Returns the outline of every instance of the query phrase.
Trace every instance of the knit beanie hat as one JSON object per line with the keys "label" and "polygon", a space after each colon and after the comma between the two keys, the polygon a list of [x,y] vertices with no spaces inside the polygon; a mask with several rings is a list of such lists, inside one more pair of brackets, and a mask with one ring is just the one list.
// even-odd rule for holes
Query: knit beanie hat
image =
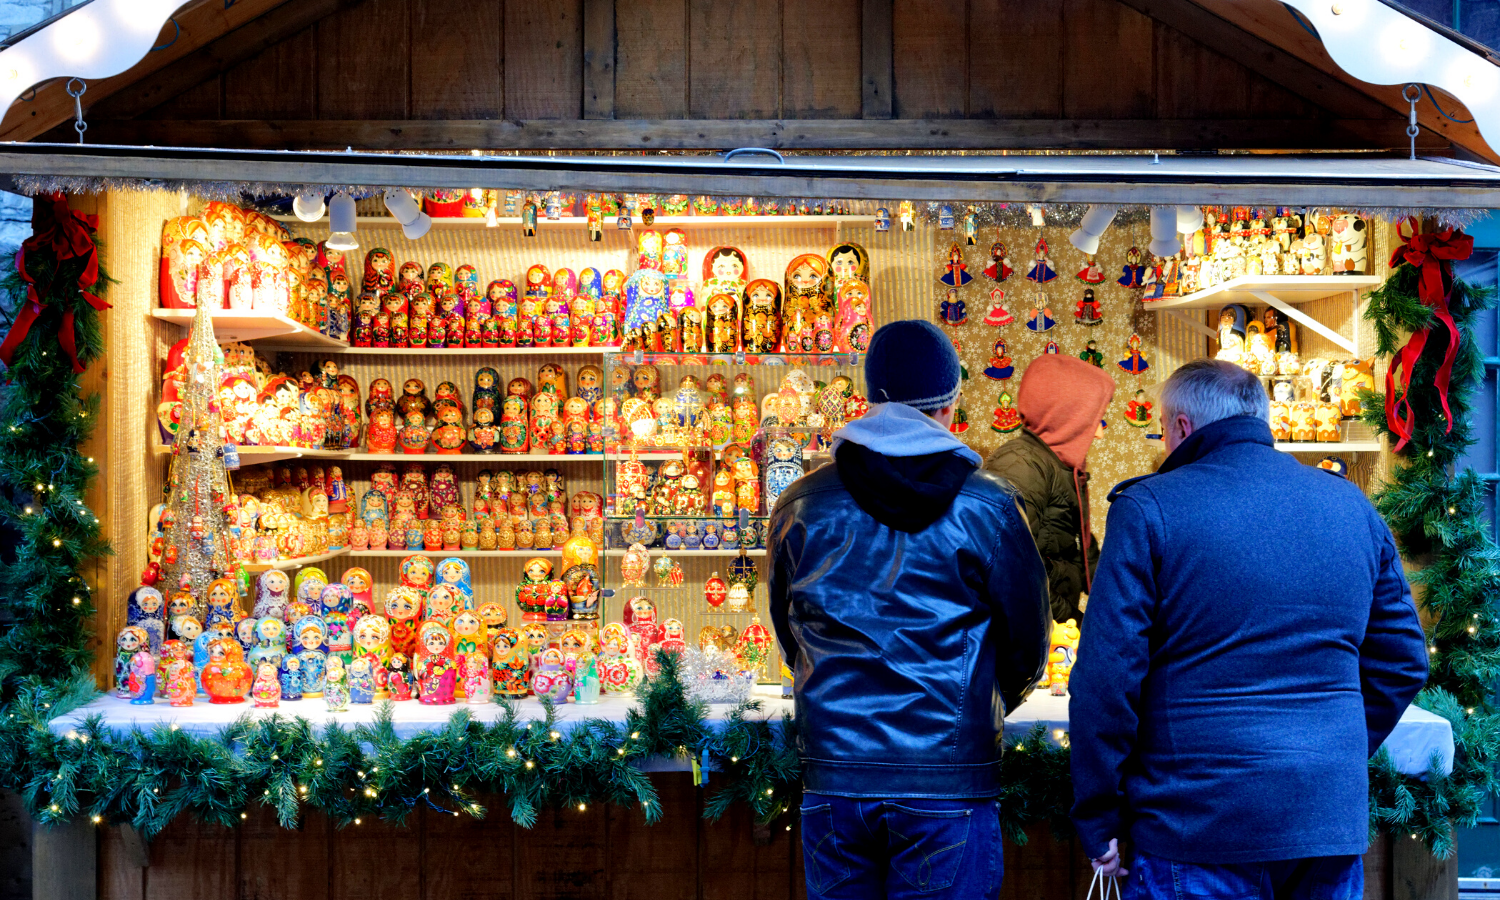
{"label": "knit beanie hat", "polygon": [[865,379],[869,400],[873,403],[900,403],[924,412],[940,409],[956,402],[961,388],[961,364],[951,340],[933,323],[923,320],[901,320],[885,324],[875,332],[870,341],[865,363]]}

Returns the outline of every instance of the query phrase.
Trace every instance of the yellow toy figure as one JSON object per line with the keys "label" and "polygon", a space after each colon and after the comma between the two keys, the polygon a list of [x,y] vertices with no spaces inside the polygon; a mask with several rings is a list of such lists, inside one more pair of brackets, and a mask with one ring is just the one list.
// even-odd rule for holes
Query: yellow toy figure
{"label": "yellow toy figure", "polygon": [[1064,622],[1053,624],[1045,683],[1049,686],[1052,694],[1058,696],[1066,696],[1070,673],[1076,658],[1081,633],[1076,621],[1070,618]]}

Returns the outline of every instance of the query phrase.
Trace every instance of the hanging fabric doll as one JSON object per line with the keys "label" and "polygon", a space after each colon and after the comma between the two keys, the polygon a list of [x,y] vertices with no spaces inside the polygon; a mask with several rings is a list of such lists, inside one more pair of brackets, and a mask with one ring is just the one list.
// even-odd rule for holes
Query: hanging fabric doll
{"label": "hanging fabric doll", "polygon": [[1144,428],[1151,423],[1153,416],[1153,404],[1147,399],[1144,389],[1138,389],[1131,400],[1127,403],[1125,416],[1128,423],[1133,426]]}
{"label": "hanging fabric doll", "polygon": [[945,298],[941,303],[941,316],[944,324],[956,327],[967,323],[966,306],[963,300],[959,299],[957,288],[949,288]]}
{"label": "hanging fabric doll", "polygon": [[1051,310],[1046,304],[1045,295],[1039,292],[1026,326],[1028,329],[1039,333],[1048,331],[1056,325],[1055,321],[1052,317]]}
{"label": "hanging fabric doll", "polygon": [[1102,368],[1104,364],[1104,357],[1101,351],[1097,350],[1097,341],[1091,340],[1087,342],[1085,350],[1079,354],[1079,358],[1097,367]]}
{"label": "hanging fabric doll", "polygon": [[1116,282],[1122,286],[1129,288],[1139,288],[1144,286],[1145,266],[1141,263],[1142,253],[1138,248],[1133,246],[1126,253],[1126,263],[1122,268],[1122,275]]}
{"label": "hanging fabric doll", "polygon": [[1019,412],[1013,407],[1013,400],[1009,392],[1004,390],[999,393],[998,406],[995,410],[991,430],[1000,433],[1010,433],[1020,429],[1022,424]]}
{"label": "hanging fabric doll", "polygon": [[991,306],[984,319],[984,324],[999,327],[1013,323],[1014,319],[1003,304],[1006,296],[1003,289],[996,287],[990,293]]}
{"label": "hanging fabric doll", "polygon": [[1097,263],[1094,257],[1090,256],[1087,260],[1085,265],[1075,276],[1078,280],[1087,284],[1095,285],[1102,283],[1105,279],[1105,274],[1103,270]]}
{"label": "hanging fabric doll", "polygon": [[985,276],[996,282],[1003,282],[1012,274],[1012,270],[1007,261],[1008,252],[1004,242],[997,242],[992,245],[990,264],[982,271]]}
{"label": "hanging fabric doll", "polygon": [[1140,351],[1141,339],[1138,334],[1133,333],[1127,340],[1127,345],[1129,349],[1129,357],[1118,362],[1119,367],[1129,373],[1138,375],[1143,373],[1149,368],[1149,364]]}
{"label": "hanging fabric doll", "polygon": [[995,341],[993,345],[992,354],[987,367],[984,371],[985,376],[993,380],[1001,381],[1010,379],[1014,372],[1012,361],[1008,354],[1006,343],[1003,338]]}
{"label": "hanging fabric doll", "polygon": [[951,287],[962,287],[972,282],[973,278],[967,271],[960,246],[955,243],[950,246],[945,273],[939,278],[940,282]]}
{"label": "hanging fabric doll", "polygon": [[1039,284],[1046,284],[1057,277],[1057,272],[1051,267],[1047,257],[1048,251],[1048,246],[1044,238],[1039,238],[1035,248],[1036,255],[1028,272],[1027,279]]}
{"label": "hanging fabric doll", "polygon": [[1095,294],[1092,287],[1084,290],[1082,299],[1075,306],[1075,320],[1076,324],[1087,326],[1097,326],[1103,321],[1099,303],[1095,298]]}
{"label": "hanging fabric doll", "polygon": [[1044,353],[1048,355],[1058,355],[1060,351],[1059,345],[1055,341],[1049,340],[1044,349]]}

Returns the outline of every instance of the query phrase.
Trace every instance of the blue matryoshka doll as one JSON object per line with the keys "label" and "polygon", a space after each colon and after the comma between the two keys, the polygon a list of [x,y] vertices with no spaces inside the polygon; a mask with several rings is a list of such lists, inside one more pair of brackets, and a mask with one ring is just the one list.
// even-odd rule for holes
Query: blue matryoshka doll
{"label": "blue matryoshka doll", "polygon": [[471,571],[469,566],[462,558],[450,557],[440,561],[436,566],[435,575],[435,584],[446,585],[462,594],[464,599],[463,607],[471,611],[474,607],[474,597],[471,582]]}
{"label": "blue matryoshka doll", "polygon": [[293,654],[299,659],[302,676],[304,697],[322,697],[326,659],[326,624],[322,617],[309,615],[299,619],[293,627]]}
{"label": "blue matryoshka doll", "polygon": [[142,585],[131,592],[127,599],[127,625],[138,626],[146,631],[151,651],[159,656],[165,636],[165,601],[160,591],[152,586]]}

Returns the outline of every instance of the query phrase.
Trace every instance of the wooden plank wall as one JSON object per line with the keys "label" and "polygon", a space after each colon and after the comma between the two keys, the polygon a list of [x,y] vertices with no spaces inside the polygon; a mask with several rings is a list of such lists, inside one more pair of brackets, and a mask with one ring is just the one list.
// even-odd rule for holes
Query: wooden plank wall
{"label": "wooden plank wall", "polygon": [[[1069,0],[1059,3],[988,0],[756,0],[728,4],[696,0],[367,0],[337,9],[310,27],[202,83],[186,84],[146,116],[158,120],[687,119],[1032,118],[1045,119],[1313,119],[1325,113],[1252,67],[1222,54],[1117,0]],[[108,118],[109,100],[98,108]]]}
{"label": "wooden plank wall", "polygon": [[[496,798],[488,798],[489,817],[481,821],[424,808],[416,811],[405,828],[371,821],[339,831],[318,814],[310,814],[298,830],[281,829],[270,810],[256,810],[234,830],[200,824],[184,815],[151,843],[147,868],[133,861],[118,828],[98,828],[98,897],[102,900],[147,900],[151,898],[212,897],[245,900],[307,900],[313,898],[488,900],[567,898],[571,900],[782,900],[805,897],[799,829],[785,819],[757,837],[749,814],[739,807],[717,823],[700,818],[706,787],[694,787],[687,773],[654,776],[665,814],[661,824],[646,827],[641,813],[608,806],[543,813],[534,829],[515,827]],[[1088,889],[1090,866],[1075,840],[1041,825],[1030,832],[1025,847],[1006,841],[1001,900],[1081,897]],[[1365,858],[1365,900],[1392,898],[1391,840],[1377,838]]]}

